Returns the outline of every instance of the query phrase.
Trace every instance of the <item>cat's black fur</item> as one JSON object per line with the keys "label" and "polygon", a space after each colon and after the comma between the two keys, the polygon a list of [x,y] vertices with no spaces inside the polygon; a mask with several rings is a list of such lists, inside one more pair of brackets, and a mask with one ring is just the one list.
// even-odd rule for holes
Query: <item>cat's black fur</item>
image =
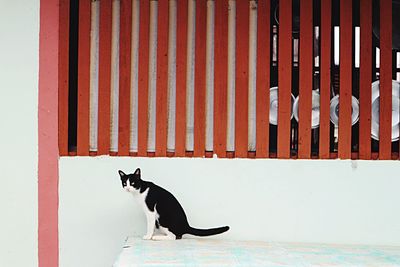
{"label": "cat's black fur", "polygon": [[166,228],[176,236],[176,239],[181,239],[183,234],[189,234],[197,236],[207,236],[220,234],[229,230],[229,226],[209,229],[197,229],[190,226],[183,208],[175,197],[169,192],[163,188],[151,182],[142,180],[139,167],[133,174],[126,174],[121,171],[119,173],[121,178],[122,186],[124,187],[128,185],[128,183],[141,193],[142,193],[149,189],[145,202],[150,211],[154,212],[155,208],[160,217],[156,221],[156,227],[162,226]]}

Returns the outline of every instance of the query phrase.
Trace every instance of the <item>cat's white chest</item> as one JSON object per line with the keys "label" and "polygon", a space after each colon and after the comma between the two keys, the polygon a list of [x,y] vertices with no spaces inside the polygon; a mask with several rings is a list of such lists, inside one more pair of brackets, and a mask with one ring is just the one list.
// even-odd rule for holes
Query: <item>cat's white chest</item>
{"label": "cat's white chest", "polygon": [[149,190],[149,188],[148,188],[143,192],[141,194],[139,190],[133,194],[135,199],[142,208],[145,213],[149,211],[149,210],[146,204],[146,198],[148,194]]}

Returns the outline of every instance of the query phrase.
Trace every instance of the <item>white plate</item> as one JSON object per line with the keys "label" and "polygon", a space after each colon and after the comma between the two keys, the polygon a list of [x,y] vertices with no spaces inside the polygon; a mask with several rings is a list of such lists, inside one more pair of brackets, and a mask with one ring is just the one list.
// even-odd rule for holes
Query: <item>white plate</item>
{"label": "white plate", "polygon": [[[311,128],[314,129],[319,127],[320,119],[320,95],[318,91],[319,90],[313,90],[312,93],[312,101],[311,120]],[[293,108],[293,115],[297,122],[298,120],[299,122],[299,97],[298,95],[294,101]]]}
{"label": "white plate", "polygon": [[[275,125],[277,125],[278,115],[278,87],[273,87],[271,88],[270,89],[270,105],[269,120],[270,124]],[[294,97],[292,93],[291,96],[292,102],[291,117],[290,117],[292,120],[293,116],[293,107]]]}
{"label": "white plate", "polygon": [[[392,81],[392,128],[391,141],[395,141],[399,140],[400,106],[400,83],[396,81]],[[376,140],[379,140],[379,104],[380,100],[379,91],[379,80],[372,83],[372,97],[371,104],[372,102],[371,119],[371,137]]]}
{"label": "white plate", "polygon": [[[330,119],[333,124],[337,126],[338,126],[339,122],[339,95],[336,95],[331,99],[330,104]],[[352,119],[352,125],[353,125],[358,122],[359,118],[359,101],[353,95],[352,97],[352,116],[351,121]]]}

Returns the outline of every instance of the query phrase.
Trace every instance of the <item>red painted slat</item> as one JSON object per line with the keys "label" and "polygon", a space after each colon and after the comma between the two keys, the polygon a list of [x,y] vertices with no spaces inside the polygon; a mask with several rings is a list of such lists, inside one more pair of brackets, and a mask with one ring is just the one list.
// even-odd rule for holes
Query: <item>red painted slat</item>
{"label": "red painted slat", "polygon": [[313,45],[309,45],[313,43],[313,4],[312,0],[302,0],[300,3],[300,56],[299,91],[299,126],[298,149],[298,158],[306,159],[311,157],[311,116],[312,100],[313,78]]}
{"label": "red painted slat", "polygon": [[339,103],[340,107],[339,110],[339,129],[338,152],[339,159],[350,159],[351,155],[351,111],[352,83],[352,1],[342,0],[340,2],[340,80]]}
{"label": "red painted slat", "polygon": [[205,88],[206,84],[205,80],[206,76],[206,34],[207,0],[198,0],[196,3],[196,17],[195,55],[195,87],[194,98],[195,96],[194,105],[194,157],[203,157],[205,153]]}
{"label": "red painted slat", "polygon": [[214,127],[214,151],[218,157],[226,157],[227,111],[227,58],[228,36],[228,0],[220,0],[215,2],[215,29],[214,52]]}
{"label": "red painted slat", "polygon": [[91,0],[83,0],[79,2],[79,22],[78,45],[78,108],[77,112],[78,116],[77,129],[77,154],[83,156],[89,155],[89,97],[90,75],[90,36],[91,14]]}
{"label": "red painted slat", "polygon": [[359,155],[360,159],[371,159],[371,89],[372,77],[371,78],[372,65],[372,0],[361,0],[360,3],[360,95],[360,118],[359,123],[360,127],[359,134]]}
{"label": "red painted slat", "polygon": [[248,82],[249,78],[248,74],[249,38],[249,1],[244,0],[236,2],[236,74],[235,97],[235,156],[242,158],[247,157],[248,147]]}
{"label": "red painted slat", "polygon": [[177,31],[176,64],[176,110],[175,151],[175,156],[180,157],[185,157],[186,124],[186,79],[187,41],[188,5],[188,1],[178,1],[177,12]]}
{"label": "red painted slat", "polygon": [[290,158],[290,140],[291,124],[290,120],[291,110],[292,64],[292,0],[282,0],[279,4],[279,44],[278,67],[278,97],[279,101],[278,110],[278,135],[277,142],[278,158]]}
{"label": "red painted slat", "polygon": [[60,0],[59,5],[60,3],[59,24],[59,43],[58,68],[59,72],[58,79],[58,140],[59,152],[60,156],[68,156],[68,106],[69,84],[69,20],[70,4],[68,0]]}
{"label": "red painted slat", "polygon": [[138,70],[138,156],[147,156],[147,144],[148,122],[148,83],[149,61],[149,17],[150,13],[149,2],[148,0],[142,0],[140,1],[139,44],[139,50],[140,52],[138,56],[139,63]]}
{"label": "red painted slat", "polygon": [[267,158],[269,155],[269,99],[270,77],[270,0],[258,0],[257,29],[257,78],[256,85],[257,83],[256,112],[256,158]]}
{"label": "red painted slat", "polygon": [[392,96],[392,0],[381,0],[380,3],[380,114],[379,123],[380,121],[379,130],[379,159],[391,159],[391,142]]}
{"label": "red painted slat", "polygon": [[329,151],[330,137],[330,102],[331,80],[331,17],[332,5],[331,0],[321,1],[321,61],[320,70],[321,74],[320,79],[320,115],[319,138],[319,157],[323,159],[329,159],[330,157]]}
{"label": "red painted slat", "polygon": [[168,0],[158,0],[158,5],[157,49],[157,81],[156,104],[156,156],[166,156],[167,136],[167,113],[168,67]]}
{"label": "red painted slat", "polygon": [[99,40],[99,92],[98,125],[98,155],[102,155],[109,154],[110,146],[110,94],[111,72],[111,47],[112,25],[112,0],[102,0],[100,4]]}
{"label": "red painted slat", "polygon": [[131,68],[131,41],[132,19],[132,5],[131,0],[120,0],[120,32],[119,55],[119,103],[118,136],[118,155],[123,156],[129,156],[130,132],[130,100]]}

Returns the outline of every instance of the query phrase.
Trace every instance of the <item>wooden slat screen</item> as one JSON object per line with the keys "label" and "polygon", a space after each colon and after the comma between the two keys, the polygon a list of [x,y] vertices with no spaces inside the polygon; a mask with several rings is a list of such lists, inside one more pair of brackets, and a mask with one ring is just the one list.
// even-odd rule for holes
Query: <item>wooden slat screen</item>
{"label": "wooden slat screen", "polygon": [[98,155],[176,157],[298,158],[305,159],[399,159],[399,116],[400,72],[399,28],[395,26],[394,14],[400,11],[399,1],[384,0],[182,0],[65,0],[60,3],[59,108],[59,155]]}

